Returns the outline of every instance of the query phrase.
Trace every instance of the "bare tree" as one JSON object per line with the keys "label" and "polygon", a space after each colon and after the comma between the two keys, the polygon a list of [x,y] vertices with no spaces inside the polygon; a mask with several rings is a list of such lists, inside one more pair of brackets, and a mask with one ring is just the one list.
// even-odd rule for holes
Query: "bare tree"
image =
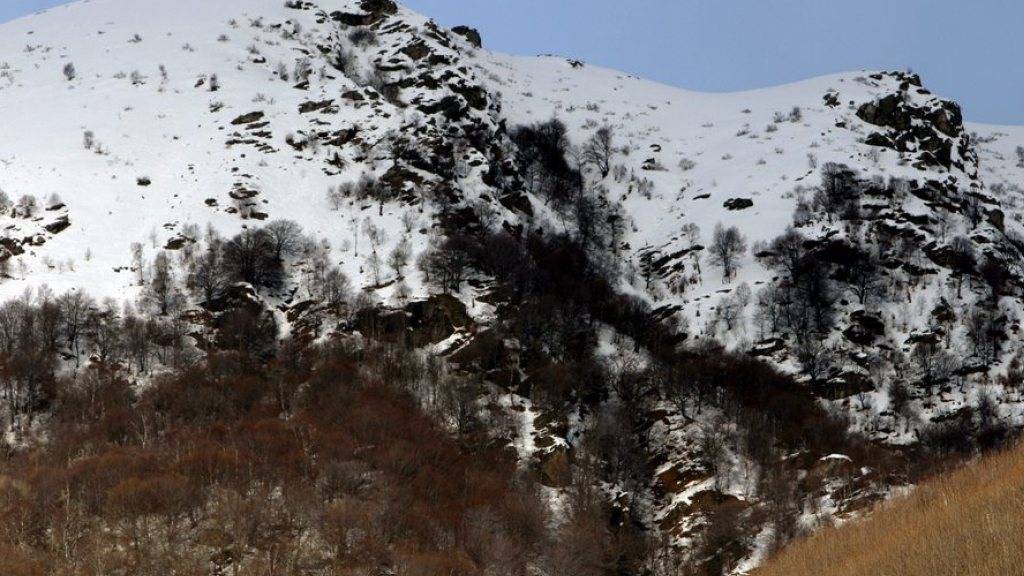
{"label": "bare tree", "polygon": [[366,258],[366,264],[370,269],[373,275],[375,286],[381,286],[381,272],[382,262],[377,250],[373,249]]}
{"label": "bare tree", "polygon": [[735,226],[726,228],[720,223],[716,225],[710,250],[712,263],[723,268],[723,278],[727,283],[735,275],[740,257],[747,251],[747,240]]}
{"label": "bare tree", "polygon": [[199,255],[192,269],[189,281],[190,288],[199,293],[203,298],[205,302],[209,302],[218,296],[227,285],[228,281],[221,255],[220,244],[216,243]]}
{"label": "bare tree", "polygon": [[457,291],[464,278],[469,265],[469,261],[466,253],[458,238],[451,238],[440,243],[434,244],[418,258],[418,266],[423,273],[426,281],[438,287],[446,294],[452,291]]}
{"label": "bare tree", "polygon": [[223,255],[226,269],[235,281],[250,283],[257,290],[264,287],[275,288],[280,286],[284,278],[284,271],[279,260],[276,256],[276,248],[269,233],[262,229],[244,231],[224,244]]}
{"label": "bare tree", "polygon": [[62,329],[68,348],[77,355],[83,327],[88,312],[96,304],[80,290],[76,290],[67,293],[58,298],[63,324]]}
{"label": "bare tree", "polygon": [[388,265],[393,271],[397,279],[403,277],[403,271],[408,264],[411,253],[411,247],[407,239],[403,238],[390,254],[388,260]]}
{"label": "bare tree", "polygon": [[302,229],[300,225],[290,220],[275,220],[266,226],[265,229],[274,248],[276,257],[280,260],[287,256],[293,255],[298,251],[302,244]]}
{"label": "bare tree", "polygon": [[867,306],[871,298],[880,292],[882,276],[881,268],[873,257],[868,255],[856,259],[849,265],[848,271],[851,288],[862,306]]}
{"label": "bare tree", "polygon": [[602,178],[606,178],[611,170],[611,161],[613,154],[613,132],[610,126],[602,126],[596,132],[586,144],[583,151],[583,159],[588,163],[592,164],[600,171]]}
{"label": "bare tree", "polygon": [[157,254],[154,261],[151,279],[148,289],[148,297],[155,305],[159,311],[159,314],[163,316],[167,315],[171,303],[173,287],[173,278],[170,262],[166,252],[162,251]]}
{"label": "bare tree", "polygon": [[695,223],[690,222],[684,225],[681,230],[682,235],[691,247],[696,245],[700,242],[701,234],[700,227]]}
{"label": "bare tree", "polygon": [[970,274],[975,270],[977,262],[977,257],[972,242],[966,237],[961,235],[953,238],[949,245],[949,248],[951,252],[950,265],[957,280],[957,298],[962,297],[962,286],[964,277]]}
{"label": "bare tree", "polygon": [[337,306],[347,301],[350,295],[351,289],[351,283],[348,277],[337,267],[332,267],[325,275],[322,290],[323,299],[332,306]]}

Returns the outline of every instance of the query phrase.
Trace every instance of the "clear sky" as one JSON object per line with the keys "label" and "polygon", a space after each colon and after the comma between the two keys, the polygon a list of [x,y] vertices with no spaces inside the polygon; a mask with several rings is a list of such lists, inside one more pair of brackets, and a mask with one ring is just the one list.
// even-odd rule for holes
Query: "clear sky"
{"label": "clear sky", "polygon": [[[449,26],[465,24],[480,28],[487,48],[518,54],[560,53],[684,88],[712,91],[728,91],[771,86],[835,72],[863,69],[912,69],[922,74],[925,84],[941,95],[960,101],[970,121],[1024,125],[1024,0],[404,0],[404,4]],[[67,0],[0,0],[0,22],[41,8],[63,3]]]}

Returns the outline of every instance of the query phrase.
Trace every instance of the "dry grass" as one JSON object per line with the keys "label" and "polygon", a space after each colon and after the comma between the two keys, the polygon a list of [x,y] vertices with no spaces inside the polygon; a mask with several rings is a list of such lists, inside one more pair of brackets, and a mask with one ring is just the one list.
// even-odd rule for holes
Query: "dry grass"
{"label": "dry grass", "polygon": [[754,576],[981,576],[1024,575],[1024,446],[1012,451],[986,458],[967,467],[929,481],[908,497],[883,505],[866,519],[822,532],[785,549]]}

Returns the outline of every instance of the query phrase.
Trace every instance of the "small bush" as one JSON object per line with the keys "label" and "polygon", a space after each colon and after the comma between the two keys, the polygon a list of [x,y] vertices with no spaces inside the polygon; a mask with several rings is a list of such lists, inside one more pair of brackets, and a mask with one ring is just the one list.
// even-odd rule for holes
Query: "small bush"
{"label": "small bush", "polygon": [[348,38],[351,43],[356,46],[365,46],[377,44],[377,37],[374,31],[365,27],[356,27],[348,36]]}

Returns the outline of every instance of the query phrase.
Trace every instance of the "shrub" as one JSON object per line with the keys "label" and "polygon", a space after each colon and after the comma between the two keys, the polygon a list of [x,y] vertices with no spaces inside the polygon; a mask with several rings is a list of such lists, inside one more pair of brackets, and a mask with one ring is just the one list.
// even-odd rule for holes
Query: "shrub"
{"label": "shrub", "polygon": [[376,44],[377,40],[376,32],[366,27],[357,27],[349,33],[348,38],[351,43],[356,46],[366,46]]}

